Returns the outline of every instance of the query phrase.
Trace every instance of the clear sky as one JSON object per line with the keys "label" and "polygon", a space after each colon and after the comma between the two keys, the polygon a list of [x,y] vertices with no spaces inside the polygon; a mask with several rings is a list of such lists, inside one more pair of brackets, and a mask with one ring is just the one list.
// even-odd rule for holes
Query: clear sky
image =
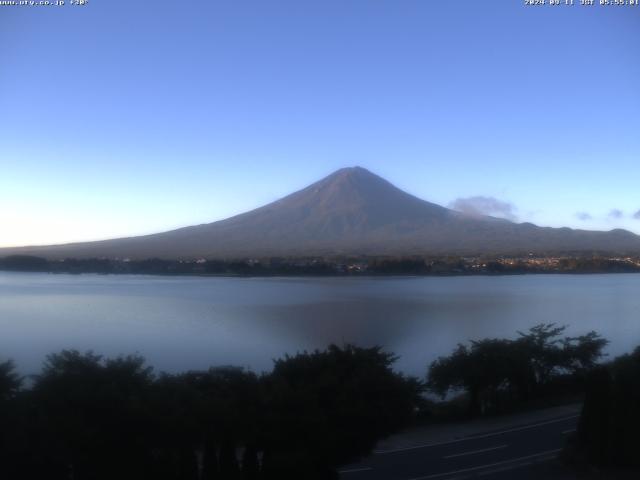
{"label": "clear sky", "polygon": [[632,217],[640,208],[640,7],[524,6],[524,0],[468,1],[390,0],[251,0],[165,1],[90,0],[86,6],[43,7],[0,7],[0,246],[50,243],[143,234],[221,219],[274,200],[343,166],[362,165],[417,196],[440,204],[470,207],[542,225],[603,229],[622,227],[640,233],[640,220]]}

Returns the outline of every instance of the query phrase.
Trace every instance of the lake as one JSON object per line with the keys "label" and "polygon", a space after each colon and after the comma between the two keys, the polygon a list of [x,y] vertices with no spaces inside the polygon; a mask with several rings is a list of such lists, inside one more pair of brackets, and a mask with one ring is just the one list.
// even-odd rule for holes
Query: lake
{"label": "lake", "polygon": [[401,356],[395,368],[411,374],[424,375],[427,365],[437,356],[449,353],[458,342],[489,337],[514,337],[516,332],[545,321],[569,325],[568,334],[582,334],[594,329],[611,341],[607,351],[613,355],[627,352],[640,343],[640,274],[483,276],[457,277],[246,278],[72,275],[0,272],[0,361],[12,357],[23,374],[37,372],[46,354],[66,348],[89,350],[110,356],[134,353],[144,355],[157,370],[174,371],[205,368],[211,365],[242,365],[259,372],[270,369],[274,358],[299,351],[325,347],[332,342],[369,346],[379,344]]}

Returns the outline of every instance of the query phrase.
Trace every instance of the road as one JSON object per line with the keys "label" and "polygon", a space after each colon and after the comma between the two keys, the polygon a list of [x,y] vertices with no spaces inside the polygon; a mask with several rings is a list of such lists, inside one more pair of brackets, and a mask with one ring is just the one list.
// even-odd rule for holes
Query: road
{"label": "road", "polygon": [[[520,469],[556,458],[565,443],[567,436],[576,429],[578,415],[571,415],[448,441],[378,451],[360,463],[342,468],[339,475],[342,480],[446,480],[481,477],[489,480],[493,479],[514,478],[504,473],[516,469]],[[516,475],[519,480],[525,479],[526,475]]]}

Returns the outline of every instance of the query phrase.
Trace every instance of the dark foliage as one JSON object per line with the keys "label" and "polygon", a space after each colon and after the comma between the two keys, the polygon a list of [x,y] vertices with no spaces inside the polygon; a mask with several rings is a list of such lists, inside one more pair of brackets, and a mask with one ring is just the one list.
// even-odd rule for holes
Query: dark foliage
{"label": "dark foliage", "polygon": [[336,467],[369,453],[378,440],[407,424],[414,413],[421,387],[415,379],[406,378],[392,371],[393,356],[377,348],[367,349],[331,346],[327,350],[300,354],[275,361],[273,373],[258,376],[239,368],[229,367],[156,376],[140,356],[107,359],[89,352],[65,351],[49,356],[30,388],[21,390],[21,381],[10,362],[0,365],[0,478],[11,480],[51,479],[98,480],[115,479],[202,480],[225,479],[336,479]]}
{"label": "dark foliage", "polygon": [[556,257],[550,254],[542,257],[500,257],[420,256],[403,257],[383,256],[365,256],[297,257],[283,258],[279,257],[224,259],[172,259],[150,258],[146,259],[72,258],[53,260],[27,255],[17,255],[0,258],[0,270],[63,273],[138,274],[171,275],[277,276],[376,275],[508,275],[530,273],[594,273],[598,272],[625,273],[640,271],[640,257],[611,258],[599,256]]}
{"label": "dark foliage", "polygon": [[390,434],[410,422],[422,388],[416,379],[406,378],[393,372],[390,368],[396,357],[377,348],[364,349],[348,346],[341,348],[332,345],[327,351],[300,354],[277,361],[272,374],[266,380],[269,407],[266,428],[273,441],[265,453],[265,466],[271,478],[307,478],[308,472],[315,471],[318,478],[323,478],[327,466],[334,467],[354,460],[370,452],[377,440]]}
{"label": "dark foliage", "polygon": [[582,381],[585,375],[603,355],[602,351],[608,342],[593,331],[581,337],[560,337],[566,328],[548,324],[541,324],[531,328],[527,333],[520,332],[517,340],[497,339],[487,339],[470,342],[469,346],[460,344],[450,356],[440,358],[432,363],[428,372],[428,389],[444,397],[453,390],[463,389],[469,396],[469,414],[476,415],[489,410],[499,410],[502,403],[512,405],[516,402],[528,400],[549,390],[548,386],[560,377],[571,376]]}
{"label": "dark foliage", "polygon": [[594,370],[588,376],[586,395],[577,433],[577,447],[588,463],[603,467],[640,468],[640,457],[638,453],[638,433],[640,429],[640,346],[633,353],[616,358],[612,363]]}
{"label": "dark foliage", "polygon": [[22,384],[22,379],[15,371],[15,364],[10,360],[0,363],[0,402],[5,402],[13,398],[19,390]]}
{"label": "dark foliage", "polygon": [[15,447],[16,440],[21,441],[22,437],[21,428],[25,426],[17,419],[19,413],[16,398],[19,394],[22,384],[22,380],[15,371],[15,367],[12,361],[7,361],[0,364],[0,478],[9,477],[11,475],[18,475],[15,467],[14,460],[18,451]]}
{"label": "dark foliage", "polygon": [[49,268],[49,263],[46,259],[38,257],[25,255],[13,255],[0,259],[0,268],[5,270],[14,271],[47,271]]}

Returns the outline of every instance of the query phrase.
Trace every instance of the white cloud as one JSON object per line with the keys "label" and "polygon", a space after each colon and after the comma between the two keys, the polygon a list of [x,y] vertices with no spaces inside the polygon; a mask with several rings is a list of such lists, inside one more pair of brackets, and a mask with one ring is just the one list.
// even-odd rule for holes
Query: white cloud
{"label": "white cloud", "polygon": [[465,214],[477,216],[488,215],[513,221],[517,221],[516,208],[513,204],[492,197],[484,196],[471,196],[473,197],[459,198],[450,203],[449,207]]}
{"label": "white cloud", "polygon": [[619,219],[623,218],[624,214],[621,210],[617,209],[612,209],[608,214],[608,218],[611,219]]}

